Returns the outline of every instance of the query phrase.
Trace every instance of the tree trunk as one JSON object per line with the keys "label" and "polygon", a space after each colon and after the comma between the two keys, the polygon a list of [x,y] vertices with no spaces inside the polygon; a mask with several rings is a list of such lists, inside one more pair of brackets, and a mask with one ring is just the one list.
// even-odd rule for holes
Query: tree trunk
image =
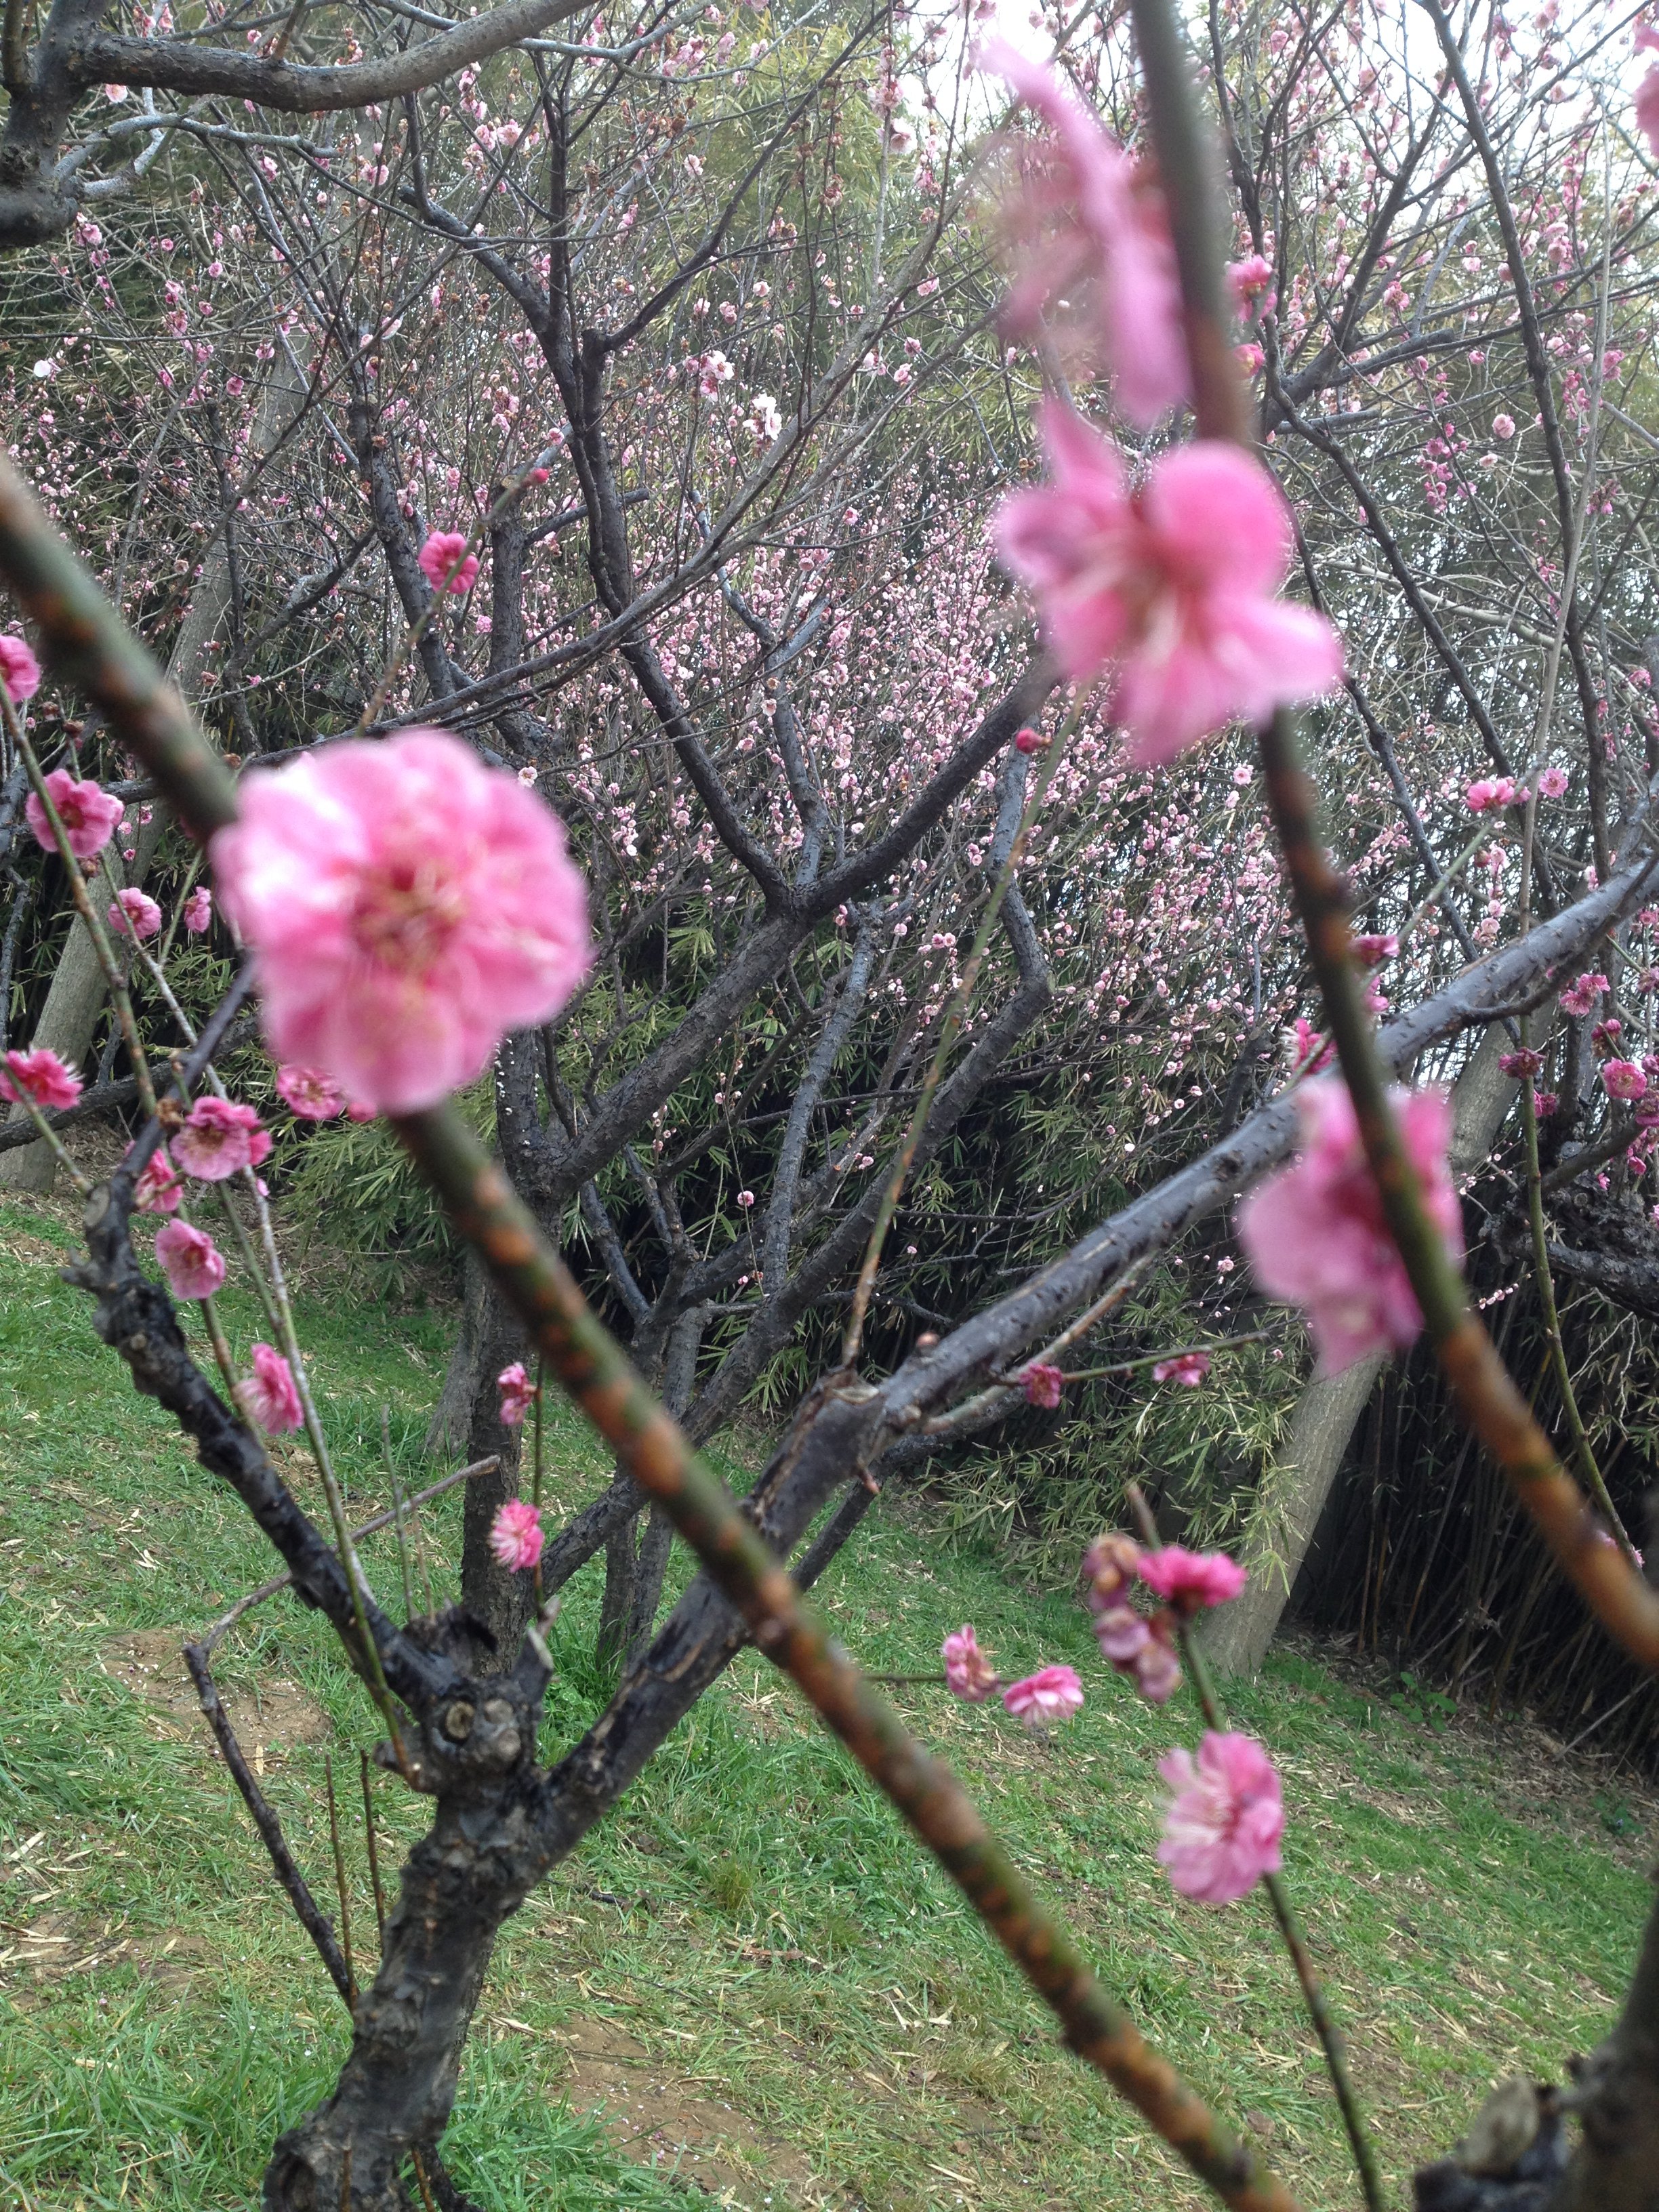
{"label": "tree trunk", "polygon": [[[1241,1597],[1209,1614],[1203,1634],[1212,1662],[1224,1673],[1253,1674],[1259,1668],[1274,1634],[1361,1414],[1385,1362],[1380,1355],[1361,1360],[1336,1376],[1311,1380],[1295,1408],[1285,1447],[1266,1473],[1243,1550],[1250,1580]],[[1454,1175],[1468,1175],[1484,1162],[1519,1089],[1516,1082],[1501,1073],[1497,1061],[1510,1047],[1500,1025],[1492,1024],[1453,1089],[1454,1122],[1449,1152]]]}
{"label": "tree trunk", "polygon": [[[50,1048],[71,1063],[82,1064],[90,1048],[106,993],[103,975],[86,928],[77,917],[73,922],[30,1042]],[[231,605],[231,562],[222,531],[208,550],[167,665],[168,678],[193,707],[201,704],[203,680],[213,661],[208,649],[215,641]],[[268,374],[249,448],[250,459],[270,453],[305,399],[306,386],[281,355]],[[0,1188],[46,1194],[52,1188],[57,1160],[46,1145],[35,1142],[0,1155]],[[116,842],[106,848],[106,856],[122,886],[142,884],[154,861],[168,817],[159,803],[151,821],[137,830],[132,861],[124,862]],[[20,1105],[12,1109],[15,1118],[25,1112]]]}

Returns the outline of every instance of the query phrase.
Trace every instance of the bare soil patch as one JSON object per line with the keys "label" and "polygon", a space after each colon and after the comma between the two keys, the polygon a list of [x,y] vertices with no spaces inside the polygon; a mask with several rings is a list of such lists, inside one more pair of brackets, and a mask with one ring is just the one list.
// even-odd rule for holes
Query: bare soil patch
{"label": "bare soil patch", "polygon": [[[172,1724],[168,1732],[206,1740],[206,1725],[181,1654],[187,1632],[170,1627],[129,1632],[106,1640],[99,1649],[103,1671]],[[324,1711],[301,1687],[289,1680],[264,1680],[252,1688],[221,1687],[226,1710],[255,1775],[261,1776],[280,1765],[296,1746],[325,1740],[332,1735],[332,1725]]]}

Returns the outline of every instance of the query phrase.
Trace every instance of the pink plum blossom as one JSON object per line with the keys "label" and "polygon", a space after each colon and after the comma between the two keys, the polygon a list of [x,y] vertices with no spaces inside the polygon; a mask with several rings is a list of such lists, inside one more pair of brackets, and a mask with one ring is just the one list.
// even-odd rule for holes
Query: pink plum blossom
{"label": "pink plum blossom", "polygon": [[1356,964],[1364,969],[1373,969],[1399,955],[1399,937],[1394,933],[1370,933],[1354,935],[1350,940],[1350,952]]}
{"label": "pink plum blossom", "polygon": [[1243,1590],[1247,1578],[1245,1571],[1226,1554],[1217,1552],[1197,1553],[1177,1544],[1144,1553],[1139,1563],[1140,1580],[1178,1612],[1190,1614],[1233,1600]]}
{"label": "pink plum blossom", "polygon": [[1190,373],[1181,310],[1179,283],[1163,193],[1134,164],[1054,69],[1018,54],[1001,39],[993,39],[981,53],[981,66],[1004,76],[1048,127],[1048,137],[1011,147],[1016,183],[1000,211],[1014,277],[1002,312],[1003,330],[1012,336],[1059,337],[1085,370],[1103,367],[1112,379],[1116,404],[1138,428],[1147,429],[1190,395]]}
{"label": "pink plum blossom", "polygon": [[1045,1410],[1054,1410],[1061,1403],[1065,1378],[1063,1372],[1057,1365],[1034,1360],[1023,1369],[1019,1380],[1028,1403]]}
{"label": "pink plum blossom", "polygon": [[1466,805],[1472,812],[1480,813],[1489,810],[1496,802],[1497,786],[1492,779],[1481,779],[1470,783],[1465,792]]}
{"label": "pink plum blossom", "polygon": [[1563,1011],[1575,1018],[1583,1018],[1592,1012],[1600,998],[1609,988],[1607,976],[1597,971],[1583,973],[1560,994],[1559,1003]]}
{"label": "pink plum blossom", "polygon": [[195,1102],[174,1137],[173,1147],[177,1164],[189,1175],[201,1181],[217,1182],[262,1164],[270,1152],[271,1140],[252,1106],[206,1095]]}
{"label": "pink plum blossom", "polygon": [[39,688],[42,672],[39,659],[26,641],[15,634],[0,634],[0,684],[15,706],[27,702]]}
{"label": "pink plum blossom", "polygon": [[319,1122],[337,1117],[344,1110],[346,1103],[343,1091],[325,1073],[313,1067],[286,1065],[279,1068],[275,1080],[277,1092],[295,1115],[301,1119]]}
{"label": "pink plum blossom", "polygon": [[997,1686],[999,1678],[994,1668],[979,1646],[973,1626],[965,1624],[960,1630],[945,1636],[941,1647],[947,1686],[956,1697],[970,1703],[982,1703]]}
{"label": "pink plum blossom", "polygon": [[559,819],[510,772],[488,770],[470,748],[444,732],[422,728],[383,743],[345,742],[246,779],[241,821],[216,834],[211,848],[226,910],[255,953],[267,1034],[278,1058],[321,1068],[356,1103],[388,1114],[415,1112],[479,1075],[507,1030],[548,1021],[580,984],[591,959],[585,885],[568,857]]}
{"label": "pink plum blossom", "polygon": [[1049,643],[1073,679],[1085,682],[1112,668],[1111,714],[1125,728],[1136,762],[1163,762],[1236,720],[1261,720],[1275,708],[1320,697],[1340,679],[1343,656],[1334,632],[1320,614],[1273,599],[1289,568],[1292,521],[1282,495],[1257,460],[1219,440],[1182,444],[1154,460],[1143,483],[1131,490],[1120,453],[1066,406],[1049,400],[1041,416],[1052,482],[1011,494],[998,513],[998,544],[1006,565],[1035,588]]}
{"label": "pink plum blossom", "polygon": [[544,1539],[538,1506],[517,1497],[504,1503],[493,1519],[489,1539],[490,1548],[498,1562],[508,1571],[520,1571],[533,1569],[540,1561]]}
{"label": "pink plum blossom", "polygon": [[1568,787],[1569,781],[1568,772],[1558,765],[1553,765],[1542,770],[1538,780],[1538,789],[1542,797],[1553,799],[1564,795]]}
{"label": "pink plum blossom", "polygon": [[256,1340],[252,1348],[252,1376],[236,1385],[234,1394],[240,1409],[270,1435],[296,1431],[302,1424],[304,1412],[289,1361],[273,1346]]}
{"label": "pink plum blossom", "polygon": [[157,1231],[155,1251],[166,1273],[168,1286],[175,1299],[198,1300],[211,1297],[222,1285],[226,1273],[226,1262],[208,1233],[182,1220],[171,1219]]}
{"label": "pink plum blossom", "polygon": [[1559,1102],[1557,1093],[1539,1091],[1534,1096],[1534,1109],[1539,1120],[1547,1120],[1555,1113]]}
{"label": "pink plum blossom", "polygon": [[1540,1051],[1528,1048],[1522,1048],[1498,1056],[1499,1073],[1516,1079],[1536,1076],[1542,1070],[1543,1056]]}
{"label": "pink plum blossom", "polygon": [[537,1395],[538,1386],[532,1382],[522,1362],[514,1362],[501,1370],[496,1378],[498,1394],[498,1417],[503,1426],[514,1427],[522,1425]]}
{"label": "pink plum blossom", "polygon": [[143,1165],[134,1187],[135,1204],[140,1212],[164,1214],[176,1213],[183,1198],[183,1181],[173,1165],[165,1148],[158,1146]]}
{"label": "pink plum blossom", "polygon": [[1084,1690],[1075,1669],[1066,1664],[1052,1664],[1007,1686],[1001,1694],[1006,1710],[1030,1730],[1041,1730],[1054,1722],[1071,1717],[1084,1704]]}
{"label": "pink plum blossom", "polygon": [[1634,100],[1635,114],[1638,128],[1646,138],[1656,156],[1659,158],[1659,64],[1650,65],[1637,89]]}
{"label": "pink plum blossom", "polygon": [[116,936],[131,934],[136,939],[145,940],[158,935],[162,926],[162,911],[154,899],[137,886],[122,889],[106,910],[106,921]]}
{"label": "pink plum blossom", "polygon": [[1241,312],[1249,315],[1270,311],[1273,302],[1272,289],[1273,272],[1271,264],[1260,253],[1254,253],[1226,266],[1228,285]]}
{"label": "pink plum blossom", "polygon": [[452,594],[464,594],[474,583],[480,566],[477,556],[466,551],[467,539],[463,532],[434,531],[429,533],[418,553],[418,564],[434,592],[446,589]]}
{"label": "pink plum blossom", "polygon": [[1194,1351],[1175,1355],[1155,1364],[1152,1372],[1156,1382],[1174,1382],[1188,1388],[1198,1387],[1209,1373],[1211,1364],[1210,1354],[1202,1351]]}
{"label": "pink plum blossom", "polygon": [[[125,811],[121,801],[105,791],[94,780],[78,780],[67,769],[58,768],[45,777],[46,789],[64,831],[71,853],[80,860],[94,857],[108,842]],[[26,820],[38,843],[49,852],[58,849],[46,806],[38,793],[31,790],[25,805]]]}
{"label": "pink plum blossom", "polygon": [[1297,1017],[1290,1035],[1291,1060],[1293,1069],[1304,1073],[1316,1073],[1329,1066],[1334,1056],[1334,1048],[1305,1017]]}
{"label": "pink plum blossom", "polygon": [[1025,756],[1033,755],[1046,749],[1047,742],[1037,730],[1028,725],[1018,730],[1013,741],[1016,750]]}
{"label": "pink plum blossom", "polygon": [[40,1109],[64,1109],[74,1105],[82,1092],[82,1081],[75,1069],[46,1047],[36,1047],[28,1051],[8,1050],[0,1062],[0,1099],[15,1103],[25,1097]]}
{"label": "pink plum blossom", "polygon": [[1095,1633],[1103,1656],[1115,1667],[1131,1668],[1153,1638],[1151,1621],[1127,1603],[1115,1603],[1099,1613],[1095,1621]]}
{"label": "pink plum blossom", "polygon": [[210,929],[212,922],[212,892],[208,885],[198,884],[185,903],[182,914],[184,927],[187,933],[193,935],[204,933]]}
{"label": "pink plum blossom", "polygon": [[1084,1602],[1097,1613],[1116,1603],[1137,1577],[1141,1548],[1129,1536],[1114,1531],[1097,1540],[1085,1553],[1082,1566],[1087,1585]]}
{"label": "pink plum blossom", "polygon": [[1176,1749],[1160,1761],[1159,1771],[1173,1791],[1158,1854],[1176,1890],[1199,1901],[1220,1905],[1244,1897],[1262,1875],[1279,1870],[1284,1816],[1279,1782],[1269,1756],[1260,1744],[1243,1734],[1206,1732],[1195,1762],[1186,1749]]}
{"label": "pink plum blossom", "polygon": [[1501,413],[1494,416],[1492,426],[1493,435],[1501,441],[1507,441],[1515,434],[1516,426],[1514,419],[1506,413]]}
{"label": "pink plum blossom", "polygon": [[[1302,1155],[1248,1195],[1237,1212],[1238,1234],[1260,1288],[1268,1296],[1305,1309],[1322,1375],[1334,1374],[1370,1352],[1409,1346],[1423,1326],[1420,1308],[1385,1223],[1377,1188],[1364,1156],[1354,1110],[1346,1084],[1331,1078],[1304,1087],[1297,1096],[1304,1130]],[[1444,1096],[1429,1090],[1411,1094],[1395,1088],[1391,1094],[1407,1152],[1420,1180],[1425,1212],[1443,1237],[1449,1255],[1462,1261],[1462,1214],[1446,1162],[1451,1117]]]}
{"label": "pink plum blossom", "polygon": [[1628,1102],[1642,1098],[1648,1090],[1649,1079],[1639,1066],[1629,1060],[1610,1059],[1602,1065],[1601,1071],[1601,1079],[1610,1098],[1617,1101]]}

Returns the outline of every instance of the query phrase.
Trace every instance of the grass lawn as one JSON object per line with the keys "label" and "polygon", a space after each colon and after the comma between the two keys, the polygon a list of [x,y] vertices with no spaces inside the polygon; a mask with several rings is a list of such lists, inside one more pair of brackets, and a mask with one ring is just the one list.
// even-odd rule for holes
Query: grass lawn
{"label": "grass lawn", "polygon": [[[741,2206],[1158,2207],[1209,2203],[1129,2112],[1058,2048],[1047,2016],[787,1682],[745,1656],[669,1741],[633,1794],[509,1927],[490,1973],[447,2147],[456,2172],[486,2208],[685,2208],[714,2194]],[[38,2212],[250,2205],[272,2136],[324,2093],[347,2042],[347,2019],[279,1893],[185,1685],[178,1644],[273,1569],[270,1557],[91,1332],[88,1301],[57,1279],[74,1246],[68,1207],[21,1200],[0,1205],[0,1598],[7,1607],[0,1715],[0,2207]],[[1430,1730],[1308,1653],[1288,1651],[1235,1699],[1235,1717],[1279,1757],[1288,1805],[1287,1871],[1343,2021],[1398,2203],[1413,2162],[1448,2145],[1494,2078],[1520,2068],[1547,2076],[1602,2033],[1635,1953],[1659,1821],[1648,1796],[1594,1799],[1582,1768],[1557,1779],[1522,1731]],[[850,1649],[877,1671],[929,1666],[945,1631],[970,1619],[1006,1671],[1068,1659],[1091,1691],[1084,1714],[1048,1744],[927,1689],[898,1691],[1152,2037],[1261,2145],[1311,2208],[1356,2203],[1334,2109],[1262,1899],[1218,1912],[1176,1899],[1153,1861],[1160,1752],[1198,1733],[1188,1703],[1154,1715],[1102,1666],[1071,1595],[1032,1594],[988,1557],[947,1553],[918,1503],[884,1503],[821,1592]],[[374,1716],[316,1624],[284,1597],[226,1647],[220,1677],[314,1888],[331,1895],[324,1755],[342,1783],[357,1955],[374,1948],[356,1763]],[[336,1310],[301,1298],[301,1324],[355,1508],[382,1504],[380,1408],[407,1475],[429,1478],[421,1440],[447,1346],[441,1312]],[[595,1711],[593,1569],[568,1594],[544,1743],[553,1754]],[[554,1492],[572,1507],[599,1487],[605,1464],[575,1421],[553,1427]],[[418,1831],[422,1808],[379,1778],[383,1854]],[[459,1507],[447,1499],[428,1523],[434,1571],[455,1552]],[[366,1559],[384,1598],[398,1588],[395,1553],[375,1539]],[[297,1452],[295,1485],[321,1504]],[[231,1298],[243,1346],[253,1316]]]}

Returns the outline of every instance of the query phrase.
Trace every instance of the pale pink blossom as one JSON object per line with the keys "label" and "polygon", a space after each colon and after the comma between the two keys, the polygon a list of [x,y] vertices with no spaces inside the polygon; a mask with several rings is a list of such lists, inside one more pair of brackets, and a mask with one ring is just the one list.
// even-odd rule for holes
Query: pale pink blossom
{"label": "pale pink blossom", "polygon": [[1642,1098],[1648,1090],[1649,1079],[1640,1066],[1628,1060],[1609,1059],[1601,1068],[1601,1079],[1610,1098],[1624,1103]]}
{"label": "pale pink blossom", "polygon": [[568,854],[562,823],[511,772],[488,770],[468,746],[437,730],[416,730],[383,743],[341,743],[245,781],[241,821],[216,834],[211,848],[226,909],[256,955],[266,1031],[278,1058],[324,1069],[356,1102],[380,1112],[409,1113],[430,1105],[482,1073],[507,1031],[548,1021],[580,982],[590,960],[585,885]]}
{"label": "pale pink blossom", "polygon": [[1160,1761],[1159,1771],[1174,1794],[1167,1808],[1164,1835],[1157,1854],[1176,1888],[1198,1901],[1220,1905],[1235,1901],[1247,1893],[1264,1874],[1279,1871],[1284,1814],[1279,1778],[1262,1746],[1243,1734],[1208,1732],[1203,1736],[1196,1762],[1186,1749],[1174,1750]]}
{"label": "pale pink blossom", "polygon": [[256,1340],[252,1348],[252,1376],[236,1385],[234,1394],[240,1408],[269,1434],[280,1434],[297,1430],[302,1424],[304,1412],[289,1361],[271,1346]]}
{"label": "pale pink blossom", "polygon": [[1002,1701],[1006,1711],[1029,1729],[1039,1731],[1056,1721],[1067,1719],[1080,1708],[1084,1701],[1083,1687],[1075,1669],[1066,1664],[1051,1664],[1010,1686],[1002,1692]]}
{"label": "pale pink blossom", "polygon": [[1139,1562],[1139,1579],[1179,1613],[1191,1613],[1231,1601],[1242,1592],[1247,1580],[1245,1571],[1227,1555],[1219,1552],[1195,1553],[1177,1544],[1144,1553]]}
{"label": "pale pink blossom", "polygon": [[1034,1360],[1022,1370],[1019,1379],[1027,1402],[1045,1411],[1057,1408],[1061,1401],[1065,1380],[1064,1373],[1057,1365]]}
{"label": "pale pink blossom", "polygon": [[429,533],[417,555],[420,568],[434,592],[445,590],[453,594],[462,594],[471,588],[479,570],[478,556],[466,551],[467,539],[463,532],[434,531]]}
{"label": "pale pink blossom", "polygon": [[1583,973],[1560,994],[1559,1003],[1562,1010],[1575,1018],[1583,1018],[1592,1012],[1600,998],[1609,988],[1607,976],[1597,971]]}
{"label": "pale pink blossom", "polygon": [[1516,424],[1513,418],[1506,413],[1501,413],[1494,416],[1492,426],[1493,435],[1500,441],[1507,441],[1515,434]]}
{"label": "pale pink blossom", "polygon": [[13,634],[0,634],[0,684],[15,706],[23,704],[33,696],[40,683],[42,672],[37,657],[23,638]]}
{"label": "pale pink blossom", "polygon": [[323,1071],[312,1067],[288,1065],[280,1067],[274,1082],[278,1093],[297,1118],[319,1122],[337,1117],[345,1109],[346,1101],[343,1092]]}
{"label": "pale pink blossom", "polygon": [[201,1300],[214,1295],[225,1280],[226,1263],[210,1235],[183,1220],[169,1220],[156,1232],[155,1255],[163,1267],[173,1297],[183,1300]]}
{"label": "pale pink blossom", "polygon": [[135,1204],[139,1211],[169,1215],[177,1212],[183,1198],[183,1182],[170,1161],[165,1148],[158,1146],[143,1165],[134,1187]]}
{"label": "pale pink blossom", "polygon": [[514,1362],[501,1370],[495,1378],[498,1393],[498,1418],[503,1426],[515,1427],[522,1425],[537,1395],[538,1386],[532,1382],[522,1362]]}
{"label": "pale pink blossom", "polygon": [[259,1165],[269,1156],[272,1142],[253,1107],[209,1095],[196,1100],[173,1139],[173,1148],[178,1164],[189,1175],[201,1181],[220,1182],[244,1170]]}
{"label": "pale pink blossom", "polygon": [[130,934],[140,941],[156,936],[163,925],[161,910],[155,900],[137,886],[122,889],[106,910],[106,921],[116,936]]}
{"label": "pale pink blossom", "polygon": [[212,894],[209,886],[198,884],[191,892],[183,908],[182,918],[185,929],[190,934],[203,934],[210,929],[212,921]]}
{"label": "pale pink blossom", "polygon": [[495,1516],[488,1539],[494,1556],[503,1567],[517,1572],[535,1568],[541,1558],[544,1539],[538,1507],[532,1503],[517,1498],[505,1502]]}
{"label": "pale pink blossom", "polygon": [[1273,265],[1261,254],[1254,252],[1240,260],[1228,264],[1225,274],[1231,291],[1240,311],[1249,316],[1270,311],[1274,302],[1272,289],[1273,276]]}
{"label": "pale pink blossom", "polygon": [[1175,1355],[1156,1364],[1153,1369],[1153,1378],[1156,1382],[1175,1382],[1188,1388],[1198,1387],[1207,1376],[1211,1364],[1210,1354],[1202,1351],[1194,1351]]}
{"label": "pale pink blossom", "polygon": [[997,1686],[999,1678],[994,1667],[978,1645],[974,1628],[966,1623],[960,1630],[945,1636],[941,1647],[947,1686],[955,1696],[970,1704],[983,1702]]}
{"label": "pale pink blossom", "polygon": [[1009,335],[1058,337],[1083,372],[1100,367],[1112,378],[1116,404],[1130,422],[1145,430],[1189,397],[1191,385],[1178,279],[1164,194],[1112,139],[1057,73],[994,38],[981,52],[981,66],[1004,76],[1049,129],[1047,139],[1016,141],[1009,149],[1015,181],[1000,210],[1013,278],[1001,318]]}
{"label": "pale pink blossom", "polygon": [[1153,1638],[1151,1621],[1127,1604],[1117,1602],[1098,1613],[1094,1625],[1097,1643],[1103,1656],[1119,1668],[1131,1668]]}
{"label": "pale pink blossom", "polygon": [[74,1105],[82,1092],[82,1080],[74,1068],[47,1047],[36,1047],[28,1051],[7,1050],[0,1065],[0,1099],[15,1103],[25,1097],[40,1109],[64,1109]]}
{"label": "pale pink blossom", "polygon": [[[1340,1371],[1369,1352],[1409,1346],[1423,1326],[1420,1308],[1385,1223],[1377,1188],[1364,1156],[1351,1097],[1340,1079],[1329,1079],[1306,1085],[1297,1095],[1303,1130],[1302,1155],[1245,1198],[1237,1215],[1238,1234],[1258,1284],[1267,1296],[1305,1309],[1323,1376]],[[1395,1089],[1391,1095],[1405,1147],[1420,1181],[1424,1206],[1455,1261],[1463,1253],[1461,1213],[1447,1163],[1451,1115],[1441,1093]]]}
{"label": "pale pink blossom", "polygon": [[1042,433],[1054,480],[1009,495],[996,519],[1003,561],[1036,590],[1048,641],[1072,678],[1083,682],[1112,669],[1110,713],[1125,728],[1136,761],[1164,761],[1235,720],[1261,720],[1276,708],[1320,697],[1340,679],[1343,656],[1334,632],[1320,614],[1273,599],[1288,570],[1292,544],[1291,517],[1280,492],[1257,460],[1223,441],[1206,440],[1179,446],[1154,460],[1143,485],[1131,491],[1119,453],[1066,406],[1050,400],[1042,410]]}
{"label": "pale pink blossom", "polygon": [[1167,1638],[1154,1635],[1135,1662],[1133,1671],[1137,1690],[1149,1703],[1160,1706],[1166,1703],[1182,1682],[1182,1670],[1173,1646]]}
{"label": "pale pink blossom", "polygon": [[1540,796],[1553,800],[1565,794],[1569,786],[1568,771],[1558,765],[1553,765],[1542,770],[1538,780],[1538,787]]}
{"label": "pale pink blossom", "polygon": [[[77,779],[67,769],[58,768],[45,777],[46,787],[73,854],[81,860],[94,857],[108,842],[124,814],[123,802],[104,791],[95,781]],[[26,820],[38,843],[48,852],[58,849],[46,809],[37,792],[30,791],[25,805]]]}
{"label": "pale pink blossom", "polygon": [[1650,65],[1638,88],[1634,97],[1634,108],[1638,125],[1656,156],[1659,156],[1659,64]]}

